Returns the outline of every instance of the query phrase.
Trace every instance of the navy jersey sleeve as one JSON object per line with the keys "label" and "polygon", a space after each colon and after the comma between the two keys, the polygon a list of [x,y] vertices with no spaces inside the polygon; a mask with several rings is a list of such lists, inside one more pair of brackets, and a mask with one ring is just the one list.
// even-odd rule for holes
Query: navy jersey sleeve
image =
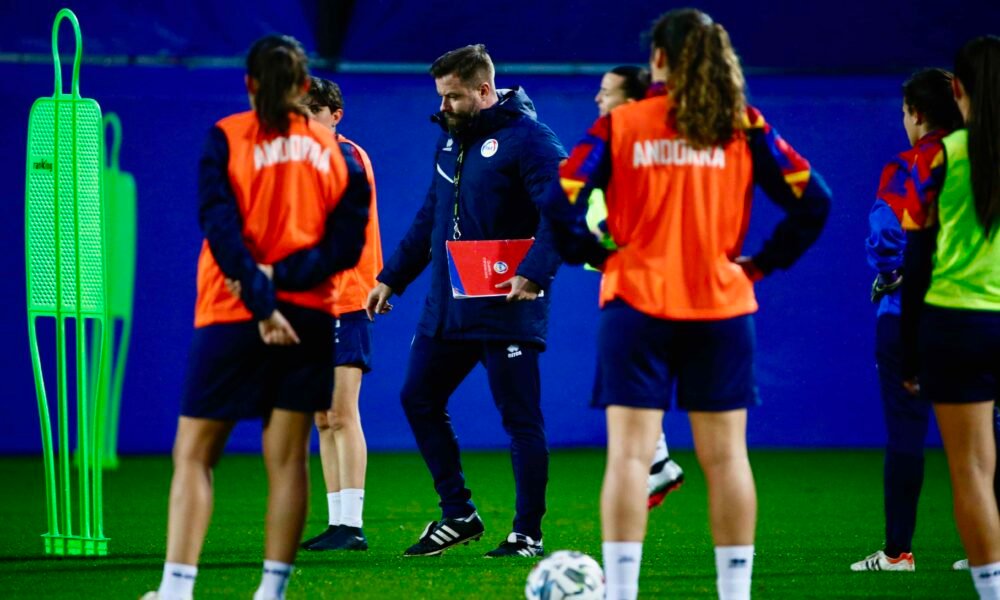
{"label": "navy jersey sleeve", "polygon": [[767,196],[785,212],[785,217],[778,223],[769,239],[765,241],[761,250],[752,255],[755,264],[765,275],[777,268],[785,269],[791,266],[817,239],[823,228],[830,209],[831,193],[820,174],[810,168],[809,163],[778,135],[755,109],[749,108],[748,112],[750,124],[747,134],[752,157],[754,182],[765,192]]}
{"label": "navy jersey sleeve", "polygon": [[583,140],[573,148],[568,158],[560,166],[559,172],[562,194],[546,196],[543,206],[543,215],[551,222],[557,248],[563,259],[570,264],[589,264],[597,266],[604,264],[610,252],[591,231],[586,222],[589,196],[595,188],[606,189],[609,181],[611,168],[610,145],[610,118],[606,116],[598,119],[588,131]]}
{"label": "navy jersey sleeve", "polygon": [[309,290],[336,273],[356,266],[365,245],[365,234],[368,221],[371,198],[371,189],[359,155],[351,144],[341,143],[341,149],[347,165],[348,181],[347,186],[335,209],[326,218],[324,236],[317,245],[294,253],[274,264],[274,281],[277,288],[289,290]]}
{"label": "navy jersey sleeve", "polygon": [[239,281],[242,289],[241,300],[257,320],[268,318],[274,311],[277,304],[273,283],[257,266],[256,262],[246,246],[242,232],[242,218],[228,176],[229,148],[225,134],[217,127],[213,127],[209,133],[199,165],[198,181],[199,187],[199,224],[213,256],[222,272],[227,278]]}

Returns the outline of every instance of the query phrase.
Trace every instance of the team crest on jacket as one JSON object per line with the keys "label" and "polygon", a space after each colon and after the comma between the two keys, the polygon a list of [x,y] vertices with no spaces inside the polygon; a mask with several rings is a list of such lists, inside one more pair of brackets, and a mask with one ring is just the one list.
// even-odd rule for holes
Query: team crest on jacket
{"label": "team crest on jacket", "polygon": [[496,154],[499,145],[497,140],[491,138],[483,143],[481,147],[481,155],[486,158],[491,157]]}

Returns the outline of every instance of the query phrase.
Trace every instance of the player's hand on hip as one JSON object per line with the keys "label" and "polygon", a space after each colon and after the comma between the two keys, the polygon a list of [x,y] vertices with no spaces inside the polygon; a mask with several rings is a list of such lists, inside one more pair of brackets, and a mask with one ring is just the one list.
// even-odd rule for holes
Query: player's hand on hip
{"label": "player's hand on hip", "polygon": [[750,280],[752,282],[757,282],[764,278],[765,274],[754,262],[752,257],[746,256],[740,256],[735,259],[735,263],[742,268],[745,274]]}
{"label": "player's hand on hip", "polygon": [[391,311],[393,307],[387,300],[392,296],[393,292],[392,288],[380,281],[370,292],[367,299],[365,308],[368,318],[373,321],[376,314],[385,314]]}
{"label": "player's hand on hip", "polygon": [[269,317],[258,322],[259,331],[264,344],[285,346],[299,344],[300,340],[293,328],[286,318],[276,309]]}
{"label": "player's hand on hip", "polygon": [[520,275],[516,275],[510,279],[496,285],[497,288],[510,290],[506,297],[507,302],[530,300],[534,300],[539,296],[541,289],[539,285]]}
{"label": "player's hand on hip", "polygon": [[242,289],[240,282],[237,280],[226,278],[225,281],[225,285],[229,292],[234,296],[238,298],[241,297]]}

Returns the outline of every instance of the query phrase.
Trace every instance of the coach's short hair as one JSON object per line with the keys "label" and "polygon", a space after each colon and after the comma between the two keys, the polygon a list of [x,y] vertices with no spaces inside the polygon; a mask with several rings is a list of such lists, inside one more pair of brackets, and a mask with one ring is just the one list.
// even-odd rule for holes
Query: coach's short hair
{"label": "coach's short hair", "polygon": [[455,74],[465,85],[474,86],[484,82],[493,82],[495,75],[494,66],[484,44],[475,44],[456,49],[448,52],[436,59],[429,69],[430,74],[436,79]]}

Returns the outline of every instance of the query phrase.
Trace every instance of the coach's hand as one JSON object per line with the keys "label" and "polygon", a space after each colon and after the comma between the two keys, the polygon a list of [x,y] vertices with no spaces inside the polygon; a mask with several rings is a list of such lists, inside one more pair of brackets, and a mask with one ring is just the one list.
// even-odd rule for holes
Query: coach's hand
{"label": "coach's hand", "polygon": [[385,314],[391,311],[393,307],[387,300],[392,296],[393,292],[392,288],[380,281],[369,293],[365,307],[368,318],[373,322],[375,314]]}
{"label": "coach's hand", "polygon": [[539,285],[524,277],[516,274],[514,277],[495,286],[500,289],[509,288],[510,290],[506,297],[507,302],[530,300],[534,300],[539,296],[541,289]]}
{"label": "coach's hand", "polygon": [[283,346],[299,344],[300,340],[290,323],[287,320],[277,309],[268,318],[258,322],[259,332],[264,343],[270,345],[279,345]]}

